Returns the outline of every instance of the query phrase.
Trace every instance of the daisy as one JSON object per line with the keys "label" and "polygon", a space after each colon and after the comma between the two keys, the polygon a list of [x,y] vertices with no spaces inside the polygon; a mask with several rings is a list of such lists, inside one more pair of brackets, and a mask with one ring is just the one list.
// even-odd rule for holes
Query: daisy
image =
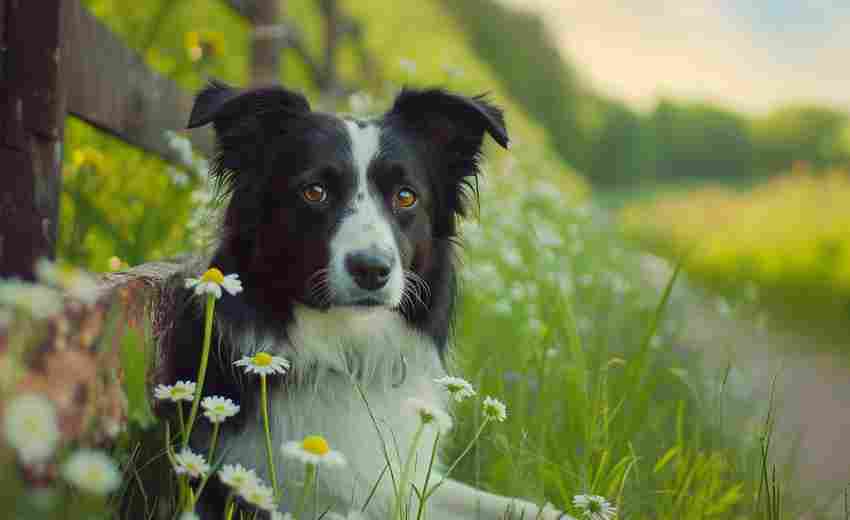
{"label": "daisy", "polygon": [[595,495],[576,495],[573,499],[573,506],[581,511],[584,517],[593,520],[611,520],[616,514],[616,508],[609,503],[604,497]]}
{"label": "daisy", "polygon": [[285,374],[291,366],[289,361],[282,357],[278,356],[274,356],[265,352],[260,352],[252,356],[247,356],[233,363],[236,366],[244,367],[246,374],[255,373],[262,376],[274,374]]}
{"label": "daisy", "polygon": [[193,401],[197,383],[188,381],[179,381],[173,385],[158,385],[154,391],[155,398],[159,400],[168,400],[174,402],[186,401],[191,402]]}
{"label": "daisy", "polygon": [[199,279],[193,278],[187,278],[184,286],[188,289],[194,288],[195,294],[200,296],[206,294],[214,295],[216,299],[222,298],[222,288],[230,294],[235,295],[243,290],[238,274],[230,274],[225,276],[219,269],[212,267],[207,270]]}
{"label": "daisy", "polygon": [[45,258],[41,258],[36,263],[35,269],[38,280],[42,283],[65,291],[71,296],[87,304],[95,303],[99,295],[97,280],[80,270],[65,266],[60,266]]}
{"label": "daisy", "polygon": [[66,480],[81,490],[98,495],[105,495],[117,489],[121,483],[121,475],[114,461],[103,452],[83,449],[71,455],[62,467],[62,475]]}
{"label": "daisy", "polygon": [[60,439],[60,432],[58,428],[58,419],[54,405],[46,397],[36,394],[23,394],[10,401],[6,406],[3,419],[4,432],[6,440],[10,446],[16,449],[22,462],[28,464],[44,462],[52,456]]}
{"label": "daisy", "polygon": [[205,397],[201,402],[201,406],[205,409],[204,414],[212,423],[221,423],[233,416],[240,410],[240,406],[235,404],[231,399],[217,396]]}
{"label": "daisy", "polygon": [[239,493],[247,502],[260,509],[267,511],[271,511],[277,508],[274,497],[274,492],[272,488],[264,485],[258,481],[250,485],[246,485]]}
{"label": "daisy", "polygon": [[193,478],[198,478],[206,476],[211,468],[202,455],[195,453],[185,447],[182,451],[174,456],[176,466],[174,471],[178,474],[187,474]]}
{"label": "daisy", "polygon": [[450,416],[438,408],[423,400],[415,398],[410,398],[405,401],[406,406],[414,411],[419,417],[422,423],[426,425],[433,424],[439,431],[444,432],[450,430],[452,426],[452,420]]}
{"label": "daisy", "polygon": [[61,293],[51,288],[15,279],[4,280],[0,279],[0,306],[7,305],[24,311],[37,320],[46,319],[60,312],[63,308],[63,301]]}
{"label": "daisy", "polygon": [[231,488],[237,493],[241,493],[243,490],[261,483],[254,469],[245,469],[241,464],[231,465],[229,464],[222,466],[218,473],[219,478],[221,482]]}
{"label": "daisy", "polygon": [[476,395],[476,393],[471,384],[465,380],[457,377],[446,376],[433,380],[439,385],[446,389],[455,401],[460,402],[466,398]]}
{"label": "daisy", "polygon": [[485,417],[490,420],[501,422],[505,421],[507,416],[505,404],[497,399],[487,396],[483,402],[483,409]]}
{"label": "daisy", "polygon": [[284,444],[281,449],[284,456],[298,460],[309,465],[324,465],[330,467],[340,467],[346,465],[346,459],[340,452],[331,450],[326,439],[321,436],[315,435],[305,437],[302,442],[291,441]]}

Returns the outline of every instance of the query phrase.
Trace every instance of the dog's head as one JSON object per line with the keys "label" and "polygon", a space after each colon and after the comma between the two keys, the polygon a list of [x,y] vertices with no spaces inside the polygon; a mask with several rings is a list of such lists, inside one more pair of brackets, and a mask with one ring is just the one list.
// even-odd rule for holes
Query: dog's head
{"label": "dog's head", "polygon": [[462,213],[476,175],[484,133],[488,133],[503,147],[509,143],[501,111],[481,97],[470,98],[439,90],[402,90],[390,110],[377,119],[358,120],[312,111],[304,96],[279,87],[238,90],[214,82],[198,94],[189,123],[190,128],[213,123],[219,150],[212,172],[231,196],[225,217],[225,232],[219,256],[232,265],[221,266],[242,275],[247,295],[269,309],[282,308],[296,302],[320,308],[335,306],[380,306],[394,308],[404,305],[406,297],[423,299],[422,289],[447,248],[437,244],[448,243],[456,233],[455,220]]}

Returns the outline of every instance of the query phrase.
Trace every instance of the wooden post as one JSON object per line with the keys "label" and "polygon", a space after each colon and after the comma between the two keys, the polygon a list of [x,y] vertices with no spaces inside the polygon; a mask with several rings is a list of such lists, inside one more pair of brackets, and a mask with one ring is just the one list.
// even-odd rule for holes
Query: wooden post
{"label": "wooden post", "polygon": [[322,0],[318,3],[323,14],[325,38],[324,57],[322,76],[322,80],[320,87],[324,96],[333,98],[339,94],[338,89],[336,62],[336,56],[340,34],[339,19],[339,12],[336,0]]}
{"label": "wooden post", "polygon": [[42,256],[53,257],[57,234],[59,196],[61,183],[61,163],[65,113],[65,95],[60,74],[64,0],[0,0],[0,177],[0,277],[17,276],[32,280],[35,260]]}
{"label": "wooden post", "polygon": [[281,24],[281,0],[256,0],[250,8],[250,19],[253,25],[253,34],[251,64],[251,84],[256,85],[268,85],[280,83],[280,52],[286,37],[285,26]]}

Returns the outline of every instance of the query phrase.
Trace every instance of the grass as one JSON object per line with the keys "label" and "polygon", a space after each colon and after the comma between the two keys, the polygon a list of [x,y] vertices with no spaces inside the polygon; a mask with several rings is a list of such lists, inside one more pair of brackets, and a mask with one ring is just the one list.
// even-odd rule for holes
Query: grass
{"label": "grass", "polygon": [[662,256],[687,254],[686,268],[692,278],[739,301],[747,298],[791,321],[798,327],[846,347],[843,331],[850,314],[850,258],[847,231],[850,220],[847,202],[850,198],[850,182],[845,171],[832,171],[817,175],[800,171],[770,180],[746,191],[715,187],[704,187],[687,192],[659,196],[652,200],[629,205],[621,214],[620,222],[627,235]]}

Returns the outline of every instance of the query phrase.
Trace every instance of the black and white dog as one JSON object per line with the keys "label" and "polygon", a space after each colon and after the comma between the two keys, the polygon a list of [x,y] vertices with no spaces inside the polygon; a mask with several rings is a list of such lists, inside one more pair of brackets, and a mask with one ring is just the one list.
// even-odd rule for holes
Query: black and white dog
{"label": "black and white dog", "polygon": [[[455,267],[457,224],[472,196],[485,132],[504,148],[509,143],[501,110],[480,97],[465,97],[442,90],[403,90],[383,117],[361,120],[312,111],[304,96],[279,87],[238,90],[214,82],[198,94],[188,127],[213,123],[219,152],[210,173],[229,193],[220,241],[209,265],[241,276],[245,292],[222,298],[217,305],[214,348],[203,394],[229,396],[243,407],[235,422],[225,423],[221,444],[227,460],[263,471],[266,466],[257,377],[243,376],[232,361],[262,350],[290,359],[293,368],[286,376],[271,378],[270,408],[274,446],[318,433],[349,461],[345,469],[320,474],[319,511],[342,513],[361,507],[385,466],[384,447],[354,382],[360,383],[391,452],[404,457],[420,418],[404,402],[414,397],[445,409],[447,397],[434,379],[445,375],[456,294]],[[516,518],[559,518],[559,514],[524,501],[493,495],[450,480],[429,500],[428,519],[501,519],[509,509]],[[201,310],[186,290],[176,323],[164,341],[171,379],[195,379],[200,352]],[[393,494],[391,478],[384,478],[365,513],[372,520],[390,519]],[[288,490],[296,488],[304,473],[280,459],[277,472]],[[416,482],[422,482],[434,436],[428,432],[419,447]],[[213,488],[207,492],[206,516],[217,518],[221,510]],[[203,446],[202,431],[194,441]]]}

